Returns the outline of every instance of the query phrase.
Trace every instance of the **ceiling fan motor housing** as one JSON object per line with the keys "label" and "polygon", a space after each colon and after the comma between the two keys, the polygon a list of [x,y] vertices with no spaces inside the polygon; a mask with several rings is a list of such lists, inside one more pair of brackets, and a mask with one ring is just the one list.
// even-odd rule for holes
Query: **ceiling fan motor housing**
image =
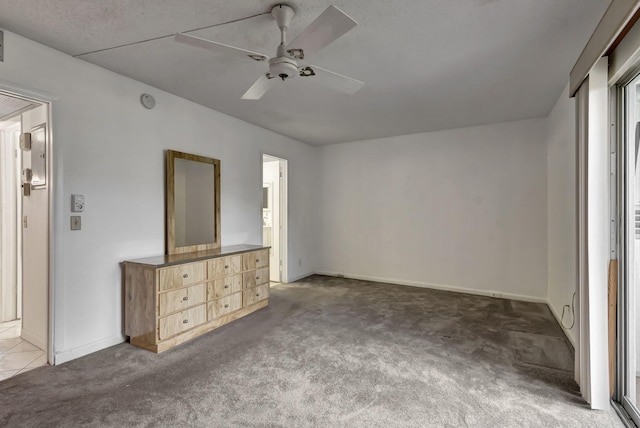
{"label": "ceiling fan motor housing", "polygon": [[298,67],[296,61],[289,57],[279,56],[269,60],[269,69],[268,78],[280,77],[283,81],[289,78],[295,77],[299,74]]}

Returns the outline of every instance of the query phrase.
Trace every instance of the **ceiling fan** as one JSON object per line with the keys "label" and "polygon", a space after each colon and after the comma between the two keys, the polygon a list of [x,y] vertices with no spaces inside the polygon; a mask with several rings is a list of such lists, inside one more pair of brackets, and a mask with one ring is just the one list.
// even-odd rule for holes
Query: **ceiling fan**
{"label": "ceiling fan", "polygon": [[291,42],[287,42],[287,30],[295,14],[293,8],[284,4],[278,4],[271,9],[271,13],[277,24],[281,34],[281,41],[277,48],[276,56],[271,58],[263,54],[181,33],[176,34],[174,41],[214,51],[226,51],[238,54],[259,62],[268,61],[268,70],[247,90],[241,99],[258,100],[279,80],[285,81],[297,76],[308,77],[320,84],[348,94],[353,94],[363,86],[364,82],[312,65],[302,65],[298,63],[325,47],[356,26],[357,22],[336,7],[331,5],[308,26]]}

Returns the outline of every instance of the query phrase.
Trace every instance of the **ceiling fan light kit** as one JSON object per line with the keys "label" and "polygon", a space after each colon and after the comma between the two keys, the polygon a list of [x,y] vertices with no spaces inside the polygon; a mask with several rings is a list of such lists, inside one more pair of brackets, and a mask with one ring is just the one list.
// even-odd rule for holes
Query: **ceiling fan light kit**
{"label": "ceiling fan light kit", "polygon": [[363,86],[364,82],[312,65],[299,65],[298,62],[322,49],[356,26],[357,22],[336,7],[331,5],[299,34],[292,42],[287,43],[287,31],[291,22],[295,15],[294,9],[286,4],[277,4],[271,9],[271,13],[280,31],[280,43],[277,48],[275,57],[271,58],[263,54],[232,46],[199,38],[182,33],[176,34],[175,41],[189,45],[213,51],[226,51],[242,55],[258,62],[262,62],[268,59],[269,69],[248,89],[241,99],[258,100],[273,86],[275,81],[279,79],[283,82],[296,76],[311,77],[318,83],[333,89],[349,94],[353,94]]}

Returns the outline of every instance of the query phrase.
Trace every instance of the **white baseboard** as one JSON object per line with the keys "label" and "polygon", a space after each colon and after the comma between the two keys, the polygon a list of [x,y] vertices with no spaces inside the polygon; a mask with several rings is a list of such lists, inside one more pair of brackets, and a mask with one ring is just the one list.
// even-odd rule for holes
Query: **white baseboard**
{"label": "white baseboard", "polygon": [[47,346],[46,339],[42,339],[35,334],[21,327],[21,339],[22,339],[28,342],[42,350],[47,351]]}
{"label": "white baseboard", "polygon": [[317,273],[316,272],[312,272],[310,273],[306,273],[292,277],[289,277],[288,279],[288,283],[294,282],[313,275]]}
{"label": "white baseboard", "polygon": [[95,341],[88,344],[64,351],[56,352],[54,356],[54,365],[61,364],[81,357],[106,348],[125,342],[126,338],[120,335],[114,336]]}
{"label": "white baseboard", "polygon": [[426,288],[447,291],[478,295],[499,298],[538,303],[543,303],[548,304],[547,298],[536,297],[496,291],[490,290],[480,290],[448,285],[436,284],[390,278],[375,277],[343,273],[324,271],[316,271],[315,273],[319,275],[334,276],[376,282],[388,283]]}
{"label": "white baseboard", "polygon": [[[554,316],[558,323],[561,327],[565,335],[575,350],[576,346],[575,339],[574,339],[572,334],[568,333],[572,330],[567,329],[562,325],[561,314],[558,314],[554,307],[552,306],[550,302],[547,302],[547,305]],[[574,322],[574,326],[575,328],[575,324]]]}

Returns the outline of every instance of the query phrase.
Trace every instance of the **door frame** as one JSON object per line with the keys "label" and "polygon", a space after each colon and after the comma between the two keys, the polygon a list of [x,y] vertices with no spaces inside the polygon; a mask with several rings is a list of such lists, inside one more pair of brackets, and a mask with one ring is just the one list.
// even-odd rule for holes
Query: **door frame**
{"label": "door frame", "polygon": [[[282,263],[281,275],[280,279],[281,283],[288,283],[289,276],[288,273],[288,159],[262,151],[260,152],[260,195],[262,195],[263,181],[263,172],[264,157],[268,156],[278,161],[280,170],[279,189],[279,204],[278,204],[280,228],[279,233],[279,259]],[[260,204],[260,229],[262,232],[262,204]]]}
{"label": "door frame", "polygon": [[55,219],[54,214],[54,204],[56,192],[55,175],[57,169],[52,160],[54,155],[53,111],[53,106],[58,97],[52,94],[37,90],[18,86],[0,80],[0,92],[5,95],[38,103],[46,106],[47,113],[46,142],[47,198],[48,202],[47,241],[48,254],[47,261],[47,299],[48,303],[47,330],[47,347],[46,352],[48,365],[55,365],[55,327],[54,323],[55,317],[54,297],[55,283],[54,254],[57,241],[54,236]]}

